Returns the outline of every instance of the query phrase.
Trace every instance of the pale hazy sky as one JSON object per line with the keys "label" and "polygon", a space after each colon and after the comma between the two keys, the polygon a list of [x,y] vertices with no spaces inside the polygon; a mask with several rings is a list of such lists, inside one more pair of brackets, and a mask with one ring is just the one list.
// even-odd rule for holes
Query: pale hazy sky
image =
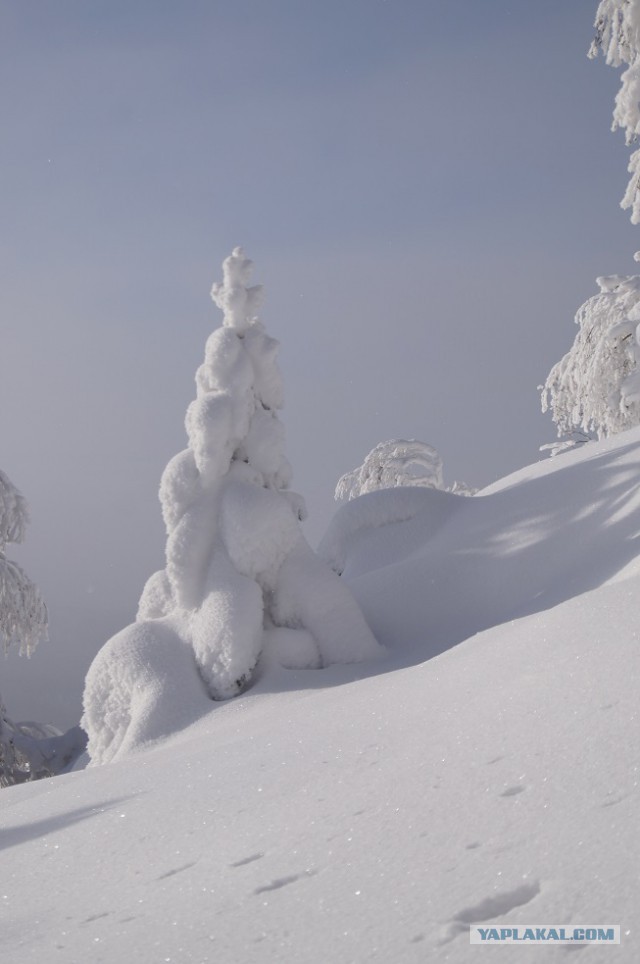
{"label": "pale hazy sky", "polygon": [[166,461],[185,445],[183,421],[206,336],[221,320],[207,293],[231,247],[242,243],[268,293],[262,320],[280,341],[289,457],[311,513],[309,536],[316,542],[330,517],[334,483],[378,442],[393,437],[419,438],[439,448],[447,477],[482,485],[539,458],[538,447],[555,436],[551,420],[541,415],[536,387],[574,339],[573,312],[594,291],[597,274],[632,273],[640,237],[617,206],[626,182],[627,148],[609,129],[618,72],[587,60],[596,0],[235,0],[33,0],[0,4],[2,378],[1,383],[2,467],[28,497],[33,519],[25,549],[14,553],[41,586],[51,613],[51,638],[28,663],[12,655],[2,668],[0,688],[13,715],[73,724],[79,714],[80,680],[105,638],[131,620],[145,579],[162,564],[164,536],[156,490]]}

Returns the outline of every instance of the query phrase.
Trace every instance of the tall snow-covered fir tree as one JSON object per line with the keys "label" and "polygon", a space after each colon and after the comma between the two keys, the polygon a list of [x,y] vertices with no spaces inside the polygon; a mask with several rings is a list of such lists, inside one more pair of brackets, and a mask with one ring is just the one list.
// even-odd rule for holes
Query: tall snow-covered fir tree
{"label": "tall snow-covered fir tree", "polygon": [[[338,662],[355,662],[378,655],[381,651],[348,589],[307,545],[299,524],[305,513],[303,499],[288,489],[292,472],[284,452],[284,431],[277,414],[283,404],[283,386],[276,362],[278,346],[257,317],[263,289],[248,284],[253,265],[237,247],[223,265],[223,282],[213,285],[212,299],[223,312],[223,323],[207,340],[204,361],[196,373],[197,396],[186,412],[188,447],[170,461],[161,479],[160,496],[167,535],[165,568],[150,578],[140,600],[137,621],[104,646],[87,675],[83,723],[89,734],[89,750],[96,763],[112,758],[123,744],[130,747],[150,737],[149,707],[139,708],[140,673],[148,694],[155,677],[135,654],[144,652],[144,660],[154,649],[154,639],[162,638],[153,655],[159,675],[165,678],[159,655],[163,645],[177,651],[170,639],[178,640],[196,667],[210,697],[223,700],[238,694],[252,681],[261,657],[274,659],[287,667],[319,667]],[[151,696],[159,726],[163,726],[157,698]]]}
{"label": "tall snow-covered fir tree", "polygon": [[[604,437],[640,424],[640,276],[613,276],[598,278],[600,293],[588,299],[577,312],[575,321],[579,328],[572,348],[551,370],[542,389],[542,409],[551,411],[559,436],[568,435],[569,441],[558,446],[556,451],[572,444],[571,437],[579,433]],[[627,145],[635,143],[640,133],[640,0],[602,0],[597,9],[595,25],[596,33],[588,56],[593,57],[602,52],[608,65],[616,67],[627,65],[621,77],[621,87],[616,97],[612,128],[624,130]],[[640,223],[640,149],[631,154],[629,166],[631,177],[621,205],[630,210],[632,223]]]}

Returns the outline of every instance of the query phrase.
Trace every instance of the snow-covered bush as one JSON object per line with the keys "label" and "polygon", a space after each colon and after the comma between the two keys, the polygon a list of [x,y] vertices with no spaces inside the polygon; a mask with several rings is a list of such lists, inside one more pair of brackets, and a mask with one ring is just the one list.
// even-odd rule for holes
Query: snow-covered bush
{"label": "snow-covered bush", "polygon": [[[100,763],[167,730],[160,704],[167,704],[169,683],[164,665],[166,658],[188,661],[182,688],[193,690],[193,701],[199,703],[198,673],[210,697],[223,700],[238,694],[250,683],[265,647],[273,647],[271,656],[290,666],[320,667],[337,662],[355,662],[382,652],[347,588],[307,545],[299,524],[305,513],[303,499],[288,490],[292,472],[284,451],[284,431],[277,414],[283,403],[282,380],[276,364],[278,345],[256,316],[262,299],[261,286],[248,286],[252,264],[238,247],[223,264],[223,282],[213,286],[212,298],[224,314],[223,323],[207,340],[204,361],[196,373],[197,393],[186,414],[188,447],[170,461],[161,479],[160,496],[167,533],[166,568],[150,577],[140,600],[136,624],[114,637],[98,655],[86,678],[84,724],[89,734],[89,750],[93,760]],[[162,645],[153,650],[154,633],[162,637]],[[198,684],[188,682],[189,668]]]}
{"label": "snow-covered bush", "polygon": [[[23,541],[28,521],[27,502],[6,475],[0,471],[0,638],[6,655],[12,645],[17,645],[20,655],[30,656],[40,639],[46,637],[48,620],[46,607],[36,586],[16,563],[5,557],[6,545]],[[77,727],[62,736],[53,727],[32,723],[14,723],[9,717],[0,696],[0,787],[55,774],[66,768],[84,747],[84,736]]]}
{"label": "snow-covered bush", "polygon": [[542,391],[542,410],[550,410],[560,436],[580,432],[595,433],[600,439],[640,424],[640,373],[638,369],[640,354],[637,331],[640,320],[640,276],[611,276],[597,279],[601,293],[592,297],[577,311],[575,321],[579,328],[572,348],[551,370]]}
{"label": "snow-covered bush", "polygon": [[461,482],[454,482],[450,488],[445,487],[443,477],[443,465],[441,457],[435,448],[419,440],[393,439],[379,444],[367,455],[362,465],[342,476],[338,481],[335,492],[335,500],[339,502],[349,501],[369,492],[397,487],[418,486],[453,492],[462,495],[472,495],[476,490]]}

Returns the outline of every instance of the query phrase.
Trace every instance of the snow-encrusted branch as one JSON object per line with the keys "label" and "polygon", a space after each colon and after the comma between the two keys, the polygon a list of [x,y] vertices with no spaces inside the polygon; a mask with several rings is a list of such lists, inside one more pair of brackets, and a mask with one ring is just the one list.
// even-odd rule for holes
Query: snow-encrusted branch
{"label": "snow-encrusted branch", "polygon": [[6,652],[13,643],[17,645],[21,655],[30,655],[40,640],[46,638],[48,622],[47,610],[37,587],[17,564],[0,553],[0,638]]}
{"label": "snow-encrusted branch", "polygon": [[[621,86],[616,97],[613,115],[612,130],[620,129],[624,131],[626,144],[631,145],[636,141],[640,132],[640,0],[602,0],[598,8],[595,21],[596,33],[588,55],[594,59],[601,51],[608,65],[618,68],[626,64],[628,68],[621,74]],[[630,209],[632,224],[640,223],[640,152],[636,151],[631,156],[628,169],[631,176],[621,204],[624,209]]]}
{"label": "snow-encrusted branch", "polygon": [[4,550],[6,544],[23,542],[29,520],[27,502],[5,473],[0,470],[0,551]]}
{"label": "snow-encrusted branch", "polygon": [[635,426],[640,422],[640,389],[638,373],[640,350],[637,339],[637,330],[640,319],[640,276],[615,276],[598,278],[601,293],[592,297],[577,311],[575,321],[579,328],[572,348],[551,370],[543,387],[541,399],[543,413],[550,409],[560,437],[577,431],[602,438]]}

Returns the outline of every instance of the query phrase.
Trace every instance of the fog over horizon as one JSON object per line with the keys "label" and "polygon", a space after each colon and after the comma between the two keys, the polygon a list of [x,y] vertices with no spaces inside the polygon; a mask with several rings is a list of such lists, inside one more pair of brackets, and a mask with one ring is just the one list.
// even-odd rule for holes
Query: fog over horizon
{"label": "fog over horizon", "polygon": [[316,544],[332,516],[334,484],[379,442],[396,437],[421,439],[439,449],[446,478],[481,487],[542,457],[538,448],[556,436],[550,417],[541,414],[537,387],[573,342],[573,313],[596,289],[597,275],[633,273],[640,236],[620,209],[629,151],[609,126],[620,73],[587,58],[596,6],[576,0],[530,4],[370,0],[212,4],[203,0],[53,4],[38,2],[2,10],[2,299],[5,332],[1,414],[4,449],[0,466],[28,498],[32,519],[25,546],[8,551],[40,586],[50,612],[50,637],[28,662],[11,653],[4,664],[1,691],[11,715],[70,725],[79,719],[82,677],[98,648],[132,618],[145,580],[163,564],[164,533],[157,493],[163,467],[187,443],[183,423],[207,336],[222,320],[208,293],[231,249],[242,244],[267,292],[261,320],[279,341],[286,402],[282,415],[296,490],[308,501],[308,538]]}

